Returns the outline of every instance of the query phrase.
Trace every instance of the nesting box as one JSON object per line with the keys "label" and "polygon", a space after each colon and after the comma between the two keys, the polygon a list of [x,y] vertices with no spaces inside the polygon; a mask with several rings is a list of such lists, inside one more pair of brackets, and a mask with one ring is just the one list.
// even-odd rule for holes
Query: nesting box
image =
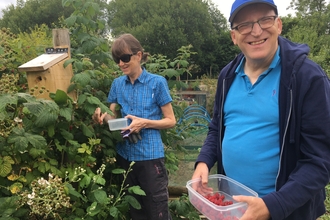
{"label": "nesting box", "polygon": [[[45,54],[43,54],[18,67],[19,71],[25,71],[27,75],[27,80],[28,84],[29,92],[38,98],[50,99],[49,93],[56,93],[57,89],[66,92],[70,84],[70,81],[73,76],[73,72],[71,64],[64,68],[63,64],[70,57],[67,48],[47,48]],[[74,92],[67,94],[70,96],[76,101],[76,96]]]}

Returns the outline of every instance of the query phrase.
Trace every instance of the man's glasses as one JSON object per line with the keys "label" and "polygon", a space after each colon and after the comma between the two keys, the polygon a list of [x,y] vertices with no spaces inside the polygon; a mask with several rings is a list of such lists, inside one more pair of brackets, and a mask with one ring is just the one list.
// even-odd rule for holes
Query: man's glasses
{"label": "man's glasses", "polygon": [[269,28],[273,26],[277,17],[278,16],[266,16],[268,17],[264,17],[255,22],[248,22],[240,24],[234,27],[232,27],[232,30],[236,30],[241,34],[243,35],[251,33],[253,29],[255,23],[258,23],[261,29],[264,29],[262,30]]}
{"label": "man's glasses", "polygon": [[117,65],[118,63],[119,65],[120,60],[125,63],[131,62],[130,61],[132,56],[137,54],[135,53],[131,53],[133,54],[124,54],[119,57],[115,57],[114,55],[113,59]]}

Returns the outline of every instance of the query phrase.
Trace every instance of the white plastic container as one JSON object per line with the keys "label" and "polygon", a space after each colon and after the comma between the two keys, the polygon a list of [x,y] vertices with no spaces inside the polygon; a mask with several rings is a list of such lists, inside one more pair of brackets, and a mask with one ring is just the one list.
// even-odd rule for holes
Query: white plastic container
{"label": "white plastic container", "polygon": [[119,119],[114,119],[108,120],[108,123],[110,131],[120,130],[128,126],[128,122],[127,118],[117,118]]}
{"label": "white plastic container", "polygon": [[188,191],[189,199],[192,205],[201,213],[206,217],[211,220],[234,219],[239,219],[245,212],[247,208],[247,203],[237,202],[231,197],[234,195],[242,195],[258,197],[257,193],[244,185],[228,177],[219,174],[209,175],[208,186],[213,189],[213,193],[219,193],[225,196],[225,201],[233,201],[233,204],[225,206],[220,206],[213,203],[204,197],[205,196],[196,191],[195,187],[202,183],[200,179],[196,179],[188,181],[186,185]]}

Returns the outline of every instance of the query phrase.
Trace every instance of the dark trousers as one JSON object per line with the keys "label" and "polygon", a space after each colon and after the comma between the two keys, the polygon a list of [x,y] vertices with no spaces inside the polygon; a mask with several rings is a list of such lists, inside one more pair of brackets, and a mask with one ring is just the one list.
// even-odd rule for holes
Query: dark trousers
{"label": "dark trousers", "polygon": [[[133,170],[129,173],[125,183],[131,186],[139,185],[146,194],[146,196],[133,195],[138,201],[141,205],[141,210],[134,209],[132,206],[130,209],[130,215],[133,220],[168,220],[172,219],[169,212],[168,203],[168,198],[169,198],[167,186],[168,186],[168,178],[167,171],[164,164],[164,158],[154,159],[155,160],[139,161],[135,162],[132,168]],[[119,155],[117,155],[117,164],[124,169],[127,170],[131,162],[125,159]]]}

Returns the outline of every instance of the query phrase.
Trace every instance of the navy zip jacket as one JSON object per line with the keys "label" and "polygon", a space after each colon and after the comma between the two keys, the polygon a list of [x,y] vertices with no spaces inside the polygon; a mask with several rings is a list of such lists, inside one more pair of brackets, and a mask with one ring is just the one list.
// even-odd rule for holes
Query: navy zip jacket
{"label": "navy zip jacket", "polygon": [[[282,37],[278,37],[282,67],[280,79],[279,98],[279,116],[280,164],[276,181],[276,191],[262,197],[269,210],[273,220],[313,220],[325,213],[325,187],[329,182],[330,176],[330,80],[321,68],[307,57],[310,48],[306,45],[294,43]],[[236,75],[235,71],[244,54],[240,54],[221,71],[218,79],[213,118],[209,125],[208,134],[196,162],[205,162],[210,170],[217,162],[218,173],[225,175],[222,164],[222,141],[224,132],[223,117],[223,106],[228,91]]]}

